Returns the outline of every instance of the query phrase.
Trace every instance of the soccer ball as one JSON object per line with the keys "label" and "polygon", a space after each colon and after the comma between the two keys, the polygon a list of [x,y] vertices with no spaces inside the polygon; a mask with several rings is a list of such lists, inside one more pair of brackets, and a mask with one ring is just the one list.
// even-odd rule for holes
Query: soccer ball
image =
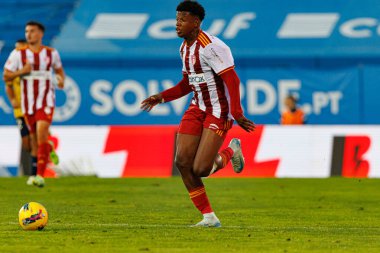
{"label": "soccer ball", "polygon": [[19,212],[19,223],[21,227],[25,230],[41,230],[47,225],[48,219],[48,215],[47,211],[44,206],[36,202],[29,202],[22,206]]}

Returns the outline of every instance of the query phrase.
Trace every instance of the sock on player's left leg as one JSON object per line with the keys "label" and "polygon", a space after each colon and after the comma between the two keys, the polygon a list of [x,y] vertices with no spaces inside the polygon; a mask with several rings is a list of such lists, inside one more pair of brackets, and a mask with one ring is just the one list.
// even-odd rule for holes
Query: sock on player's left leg
{"label": "sock on player's left leg", "polygon": [[44,142],[46,143],[43,143],[38,146],[37,165],[37,175],[41,176],[42,177],[44,176],[44,172],[45,172],[49,157],[49,154],[51,150],[51,146],[48,142]]}

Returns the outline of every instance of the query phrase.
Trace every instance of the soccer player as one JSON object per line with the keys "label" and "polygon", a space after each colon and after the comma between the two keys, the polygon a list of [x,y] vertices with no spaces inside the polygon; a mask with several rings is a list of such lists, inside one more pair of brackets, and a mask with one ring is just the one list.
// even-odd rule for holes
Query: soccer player
{"label": "soccer player", "polygon": [[283,112],[281,116],[281,124],[286,125],[300,125],[305,124],[305,118],[303,110],[297,107],[297,100],[294,96],[290,95],[289,95],[285,98],[284,103],[286,107],[286,111]]}
{"label": "soccer player", "polygon": [[144,100],[141,105],[142,110],[150,111],[156,104],[172,101],[193,92],[194,96],[188,109],[183,116],[178,130],[175,163],[181,174],[184,183],[195,206],[203,215],[203,220],[194,226],[215,227],[220,227],[221,225],[210,204],[201,178],[206,177],[225,167],[231,159],[235,173],[241,172],[244,166],[244,159],[241,149],[240,140],[236,139],[231,140],[229,147],[218,153],[228,131],[232,127],[233,119],[247,132],[253,131],[255,127],[253,122],[244,117],[240,101],[239,87],[240,81],[234,69],[234,61],[229,47],[219,39],[201,30],[200,26],[205,14],[204,8],[198,2],[184,1],[177,6],[176,25],[176,31],[178,36],[184,39],[180,47],[180,54],[183,65],[183,78],[177,85],[172,88],[151,96]]}
{"label": "soccer player", "polygon": [[13,50],[4,66],[3,79],[7,82],[13,80],[19,76],[21,80],[21,108],[30,132],[32,149],[37,150],[37,174],[33,180],[33,184],[40,187],[44,186],[45,182],[43,177],[52,147],[48,140],[49,134],[49,128],[52,121],[55,105],[55,89],[53,83],[53,76],[52,69],[55,72],[59,89],[63,88],[65,76],[58,51],[53,48],[46,47],[42,43],[45,28],[40,22],[31,21],[26,24],[25,31],[26,39],[28,43],[27,47]]}

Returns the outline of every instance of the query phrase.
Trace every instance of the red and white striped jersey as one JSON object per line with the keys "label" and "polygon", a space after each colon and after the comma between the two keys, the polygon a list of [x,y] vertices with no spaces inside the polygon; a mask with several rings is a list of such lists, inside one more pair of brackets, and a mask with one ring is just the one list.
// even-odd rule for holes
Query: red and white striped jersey
{"label": "red and white striped jersey", "polygon": [[32,70],[30,74],[21,77],[21,108],[23,113],[31,115],[35,113],[37,109],[50,110],[55,107],[55,89],[53,83],[53,75],[52,70],[61,68],[62,66],[61,60],[59,54],[55,49],[43,46],[39,52],[34,52],[27,47],[19,50],[13,50],[5,64],[4,68],[10,71],[14,72],[23,68],[24,64],[27,62],[32,65]]}
{"label": "red and white striped jersey", "polygon": [[229,47],[217,37],[211,35],[201,30],[197,39],[192,45],[188,46],[184,40],[180,48],[180,55],[183,63],[183,67],[182,71],[187,74],[194,93],[192,104],[197,105],[201,110],[211,114],[218,118],[226,118],[233,119],[230,113],[230,98],[227,87],[222,79],[220,75],[229,70],[234,68],[234,60]]}

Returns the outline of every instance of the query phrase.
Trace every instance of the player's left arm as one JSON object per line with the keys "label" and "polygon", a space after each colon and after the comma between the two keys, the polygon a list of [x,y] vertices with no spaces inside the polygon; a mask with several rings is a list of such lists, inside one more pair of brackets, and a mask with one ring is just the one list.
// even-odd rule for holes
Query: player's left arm
{"label": "player's left arm", "polygon": [[249,132],[254,131],[255,127],[255,124],[244,116],[240,100],[240,80],[235,71],[233,68],[231,68],[220,75],[227,87],[230,96],[230,100],[231,106],[230,105],[232,115],[239,125],[241,127],[246,131]]}
{"label": "player's left arm", "polygon": [[58,88],[62,89],[64,88],[65,74],[63,66],[61,60],[60,56],[57,50],[53,49],[52,54],[52,64],[54,71],[55,72],[58,84]]}
{"label": "player's left arm", "polygon": [[231,109],[231,113],[234,118],[237,122],[245,131],[250,132],[255,129],[255,124],[244,116],[240,100],[240,81],[234,69],[234,60],[231,52],[228,46],[224,44],[215,44],[213,43],[208,45],[205,49],[204,53],[207,62],[214,71],[216,73],[222,78],[228,89],[230,97]]}
{"label": "player's left arm", "polygon": [[63,67],[56,69],[54,69],[56,76],[58,84],[57,83],[58,87],[58,88],[62,89],[64,88],[65,74]]}

